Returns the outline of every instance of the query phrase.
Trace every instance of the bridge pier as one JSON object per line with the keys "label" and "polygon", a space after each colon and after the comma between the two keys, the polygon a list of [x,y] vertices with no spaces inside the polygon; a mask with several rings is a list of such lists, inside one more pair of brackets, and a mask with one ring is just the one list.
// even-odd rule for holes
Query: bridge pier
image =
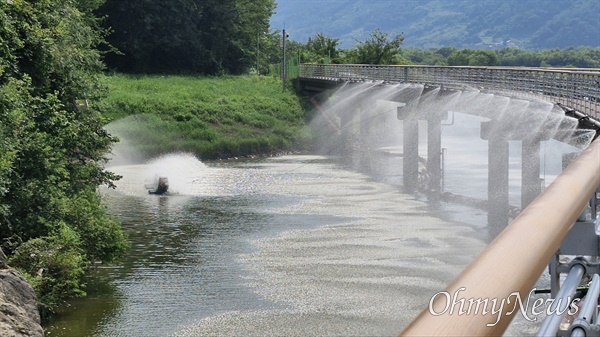
{"label": "bridge pier", "polygon": [[418,152],[419,138],[419,129],[418,120],[413,116],[407,116],[403,121],[403,181],[404,187],[407,192],[411,192],[415,191],[418,185],[418,166],[419,156]]}
{"label": "bridge pier", "polygon": [[487,203],[488,213],[488,226],[494,229],[493,236],[501,231],[509,223],[509,141],[504,132],[500,132],[500,130],[492,130],[494,125],[497,121],[481,122],[481,138],[488,141],[488,199]]}
{"label": "bridge pier", "polygon": [[508,224],[509,216],[509,143],[507,138],[497,135],[490,138],[488,142],[488,148],[489,152],[488,157],[488,224],[495,228],[502,229]]}
{"label": "bridge pier", "polygon": [[[419,186],[419,155],[418,151],[419,143],[419,119],[405,107],[399,107],[397,115],[398,119],[403,121],[403,182],[406,192],[414,192]],[[441,121],[447,119],[447,112],[440,113],[431,113],[423,119],[427,121],[427,157],[425,177],[425,188],[432,198],[438,198],[441,191],[442,178],[441,147],[441,138],[442,134]]]}
{"label": "bridge pier", "polygon": [[522,151],[521,156],[521,209],[527,207],[542,191],[540,176],[540,145],[542,140],[547,140],[543,135],[537,134],[532,135],[525,130],[516,132],[510,121],[500,121],[495,120],[481,123],[481,138],[488,141],[488,224],[501,230],[508,224],[509,216],[509,140],[521,140]]}
{"label": "bridge pier", "polygon": [[540,148],[541,138],[533,136],[535,137],[525,137],[522,141],[522,151],[521,155],[522,159],[521,172],[521,208],[523,209],[529,205],[542,191],[540,176]]}
{"label": "bridge pier", "polygon": [[447,112],[440,114],[435,114],[428,118],[428,135],[427,164],[428,180],[427,187],[432,197],[435,196],[439,197],[439,195],[442,191],[442,168],[441,157],[442,153],[441,142],[442,130],[441,125],[441,121],[447,119]]}

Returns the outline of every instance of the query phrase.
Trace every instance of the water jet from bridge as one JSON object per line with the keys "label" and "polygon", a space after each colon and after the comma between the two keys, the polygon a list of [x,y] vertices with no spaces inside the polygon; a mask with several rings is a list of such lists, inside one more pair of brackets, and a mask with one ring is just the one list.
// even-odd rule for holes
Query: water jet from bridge
{"label": "water jet from bridge", "polygon": [[574,158],[568,153],[578,153],[592,141],[595,132],[577,129],[577,119],[566,117],[562,108],[547,102],[513,98],[472,90],[451,90],[415,84],[385,84],[379,82],[347,83],[339,88],[323,93],[316,97],[323,110],[324,115],[339,126],[341,134],[331,131],[321,114],[312,121],[321,153],[338,156],[348,163],[377,179],[401,186],[404,191],[426,196],[432,201],[443,200],[462,203],[485,209],[488,215],[488,226],[492,236],[501,230],[518,211],[526,206],[547,186],[563,167],[562,158]]}

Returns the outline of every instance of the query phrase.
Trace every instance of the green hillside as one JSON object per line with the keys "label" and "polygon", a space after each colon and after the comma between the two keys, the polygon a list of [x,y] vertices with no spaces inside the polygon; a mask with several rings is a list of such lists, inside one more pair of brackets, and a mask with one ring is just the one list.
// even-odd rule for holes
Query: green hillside
{"label": "green hillside", "polygon": [[288,0],[279,0],[277,4],[276,14],[271,19],[272,28],[281,29],[285,26],[291,39],[302,42],[320,32],[327,36],[339,38],[343,47],[352,47],[356,40],[364,40],[370,32],[377,28],[392,34],[404,32],[405,40],[403,46],[425,48],[447,46],[478,48],[486,48],[506,45],[519,48],[538,49],[563,48],[581,46],[600,47],[600,1],[596,0],[410,0],[334,0],[325,1],[307,0],[302,1]]}

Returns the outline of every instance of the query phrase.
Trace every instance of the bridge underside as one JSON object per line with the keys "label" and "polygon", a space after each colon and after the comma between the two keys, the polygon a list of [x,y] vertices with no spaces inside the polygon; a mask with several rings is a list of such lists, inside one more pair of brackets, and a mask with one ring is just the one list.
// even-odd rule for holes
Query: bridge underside
{"label": "bridge underside", "polygon": [[337,88],[346,82],[342,80],[328,79],[304,78],[300,78],[295,80],[295,86],[297,91],[304,95],[311,97],[322,93],[329,90]]}

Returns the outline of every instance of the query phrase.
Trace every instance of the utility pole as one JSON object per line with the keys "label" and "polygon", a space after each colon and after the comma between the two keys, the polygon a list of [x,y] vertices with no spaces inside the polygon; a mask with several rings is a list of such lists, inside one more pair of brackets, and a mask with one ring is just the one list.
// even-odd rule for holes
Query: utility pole
{"label": "utility pole", "polygon": [[258,75],[260,75],[259,60],[259,46],[260,32],[257,32],[257,45],[256,43],[257,48],[256,55],[256,70]]}
{"label": "utility pole", "polygon": [[283,91],[285,91],[286,86],[287,72],[286,74],[287,69],[286,60],[286,40],[288,36],[286,33],[285,27],[283,30],[282,43],[282,54],[283,52],[282,61],[282,79]]}

